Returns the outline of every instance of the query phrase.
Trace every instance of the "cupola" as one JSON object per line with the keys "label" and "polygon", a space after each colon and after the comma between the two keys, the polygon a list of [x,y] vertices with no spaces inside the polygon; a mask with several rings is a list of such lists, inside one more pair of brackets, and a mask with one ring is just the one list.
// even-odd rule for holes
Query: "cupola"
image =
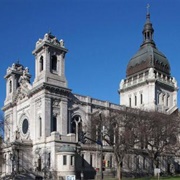
{"label": "cupola", "polygon": [[157,71],[167,75],[170,76],[170,65],[165,55],[158,50],[155,43],[153,39],[154,30],[152,24],[150,20],[150,14],[148,10],[146,16],[146,21],[142,32],[143,36],[143,41],[138,51],[130,60],[127,66],[126,73],[126,77],[128,77],[145,70],[151,68],[153,68]]}

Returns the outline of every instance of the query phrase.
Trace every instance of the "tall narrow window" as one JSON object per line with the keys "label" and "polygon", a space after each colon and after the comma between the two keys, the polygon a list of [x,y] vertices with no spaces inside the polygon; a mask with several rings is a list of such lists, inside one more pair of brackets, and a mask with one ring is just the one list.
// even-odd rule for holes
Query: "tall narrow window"
{"label": "tall narrow window", "polygon": [[52,166],[51,165],[51,153],[48,153],[48,167]]}
{"label": "tall narrow window", "polygon": [[161,94],[157,93],[157,104],[159,104],[160,95]]}
{"label": "tall narrow window", "polygon": [[129,97],[129,107],[131,107],[131,97]]}
{"label": "tall narrow window", "polygon": [[169,95],[167,95],[166,102],[166,106],[169,106]]}
{"label": "tall narrow window", "polygon": [[93,156],[94,155],[90,154],[90,166],[93,166]]}
{"label": "tall narrow window", "polygon": [[137,106],[137,96],[135,94],[135,106]]}
{"label": "tall narrow window", "polygon": [[143,94],[141,92],[140,97],[140,103],[143,104]]}
{"label": "tall narrow window", "polygon": [[70,163],[71,166],[75,165],[74,164],[74,156],[71,156]]}
{"label": "tall narrow window", "polygon": [[39,171],[41,171],[42,167],[41,166],[41,158],[39,156],[37,169]]}
{"label": "tall narrow window", "polygon": [[9,93],[13,92],[12,91],[12,81],[10,79],[9,84]]}
{"label": "tall narrow window", "polygon": [[164,105],[164,97],[165,95],[163,93],[162,98],[162,105]]}
{"label": "tall narrow window", "polygon": [[56,131],[57,131],[57,120],[56,116],[53,116],[51,123],[51,132]]}
{"label": "tall narrow window", "polygon": [[51,58],[51,68],[53,71],[57,71],[57,58],[54,54]]}
{"label": "tall narrow window", "polygon": [[82,163],[82,167],[84,167],[84,154],[82,154],[82,158],[81,159]]}
{"label": "tall narrow window", "polygon": [[43,65],[44,67],[43,57],[42,55],[40,58],[40,72],[43,71],[43,67],[44,69]]}
{"label": "tall narrow window", "polygon": [[147,158],[143,157],[143,168],[145,171],[146,167],[146,159]]}
{"label": "tall narrow window", "polygon": [[42,120],[40,116],[39,118],[39,135],[41,138],[42,134]]}
{"label": "tall narrow window", "polygon": [[63,155],[63,165],[67,165],[67,156],[65,155]]}

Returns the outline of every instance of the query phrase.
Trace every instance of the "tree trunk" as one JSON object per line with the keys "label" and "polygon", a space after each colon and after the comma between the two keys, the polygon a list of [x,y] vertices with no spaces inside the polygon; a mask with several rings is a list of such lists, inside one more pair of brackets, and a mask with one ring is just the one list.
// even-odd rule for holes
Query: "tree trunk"
{"label": "tree trunk", "polygon": [[121,180],[121,166],[122,165],[118,164],[117,169],[117,176],[118,180]]}

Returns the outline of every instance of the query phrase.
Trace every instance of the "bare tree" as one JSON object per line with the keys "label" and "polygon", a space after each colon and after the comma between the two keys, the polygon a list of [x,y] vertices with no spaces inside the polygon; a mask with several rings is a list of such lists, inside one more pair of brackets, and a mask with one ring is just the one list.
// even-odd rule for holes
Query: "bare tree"
{"label": "bare tree", "polygon": [[179,124],[180,120],[178,114],[170,115],[160,113],[156,112],[141,112],[143,111],[139,112],[139,117],[138,121],[136,121],[138,126],[140,127],[136,130],[138,130],[136,134],[137,142],[139,142],[141,149],[144,149],[148,156],[152,161],[154,165],[154,167],[159,168],[159,158],[162,156],[169,156],[167,155],[175,156],[179,149],[179,142],[178,137],[180,132],[180,128]]}
{"label": "bare tree", "polygon": [[[126,154],[131,153],[136,143],[136,139],[134,135],[136,132],[136,128],[134,128],[134,120],[136,119],[137,113],[136,113],[132,111],[127,111],[127,109],[123,110],[116,110],[111,111],[108,115],[106,113],[106,115],[102,113],[100,118],[96,117],[98,118],[93,117],[92,119],[92,123],[94,127],[92,128],[93,130],[98,129],[94,126],[98,127],[99,133],[100,134],[102,129],[106,130],[102,133],[102,141],[103,141],[109,145],[112,149],[116,161],[117,167],[117,175],[119,180],[121,180],[121,171],[123,160]],[[94,132],[91,134],[95,134]]]}
{"label": "bare tree", "polygon": [[101,118],[95,117],[92,118],[92,134],[97,134],[94,132],[97,126],[100,135],[102,128],[106,131],[102,133],[102,140],[104,141],[111,147],[114,154],[117,166],[117,171],[118,179],[121,180],[121,169],[123,161],[125,155],[130,154],[145,153],[147,157],[153,161],[154,167],[159,168],[159,157],[171,154],[175,155],[179,148],[179,143],[178,138],[180,128],[179,127],[179,115],[168,115],[156,112],[149,112],[143,111],[136,109],[127,108],[120,110],[112,110],[105,114],[101,113]]}

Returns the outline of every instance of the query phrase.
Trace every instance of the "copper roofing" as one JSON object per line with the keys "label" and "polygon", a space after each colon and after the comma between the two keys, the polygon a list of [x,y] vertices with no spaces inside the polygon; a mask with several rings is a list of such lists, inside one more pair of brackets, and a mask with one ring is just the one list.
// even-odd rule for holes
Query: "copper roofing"
{"label": "copper roofing", "polygon": [[154,30],[150,21],[150,16],[149,12],[146,16],[146,20],[143,31],[142,31],[144,39],[143,38],[143,42],[138,51],[130,60],[128,64],[126,72],[126,76],[130,76],[141,71],[152,67],[159,71],[160,71],[169,75],[170,75],[170,65],[167,58],[166,58],[164,54],[159,51],[156,47],[156,45],[153,39],[153,36]]}

